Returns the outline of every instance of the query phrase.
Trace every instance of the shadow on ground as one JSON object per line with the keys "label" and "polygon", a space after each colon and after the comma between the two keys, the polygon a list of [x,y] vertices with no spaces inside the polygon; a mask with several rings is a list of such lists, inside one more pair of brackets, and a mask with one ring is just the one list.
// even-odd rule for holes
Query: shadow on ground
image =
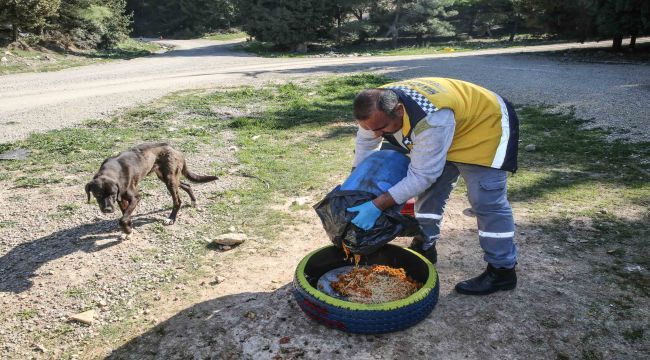
{"label": "shadow on ground", "polygon": [[[58,259],[78,251],[89,253],[102,250],[120,243],[119,236],[114,234],[118,229],[117,220],[104,220],[58,231],[27,243],[21,244],[13,248],[0,258],[0,292],[7,292],[20,293],[29,289],[33,283],[30,279],[35,276],[39,268],[50,261]],[[160,220],[147,216],[157,212],[134,216],[134,224],[135,228],[150,223]]]}

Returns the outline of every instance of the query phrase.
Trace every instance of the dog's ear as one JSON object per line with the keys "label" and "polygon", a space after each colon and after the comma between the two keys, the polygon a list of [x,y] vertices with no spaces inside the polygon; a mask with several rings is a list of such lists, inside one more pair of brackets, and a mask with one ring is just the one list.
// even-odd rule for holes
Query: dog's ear
{"label": "dog's ear", "polygon": [[87,195],[87,203],[90,203],[91,196],[91,192],[94,185],[93,182],[90,182],[85,185],[85,191]]}

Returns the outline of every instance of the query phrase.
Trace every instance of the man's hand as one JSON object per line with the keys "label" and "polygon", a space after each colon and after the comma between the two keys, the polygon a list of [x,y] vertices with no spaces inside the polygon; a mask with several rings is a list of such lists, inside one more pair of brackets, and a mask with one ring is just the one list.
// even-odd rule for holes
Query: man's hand
{"label": "man's hand", "polygon": [[377,219],[381,214],[382,212],[379,208],[378,209],[372,201],[368,201],[358,206],[346,209],[347,211],[352,212],[358,212],[358,214],[353,218],[352,223],[360,228],[364,230],[369,230],[374,226]]}

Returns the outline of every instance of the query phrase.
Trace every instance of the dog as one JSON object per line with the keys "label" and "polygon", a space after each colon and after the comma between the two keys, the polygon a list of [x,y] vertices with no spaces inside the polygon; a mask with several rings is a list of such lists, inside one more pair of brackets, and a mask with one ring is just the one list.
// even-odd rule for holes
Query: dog
{"label": "dog", "polygon": [[140,200],[138,185],[143,178],[153,172],[167,187],[173,201],[173,209],[168,218],[164,221],[164,225],[171,225],[175,223],[181,204],[179,193],[179,188],[184,190],[190,197],[192,206],[196,207],[196,199],[189,183],[181,181],[181,174],[192,182],[203,183],[217,180],[218,176],[204,176],[193,173],[189,170],[182,153],[166,143],[145,143],[123,152],[116,156],[107,158],[101,165],[99,170],[85,187],[85,191],[89,202],[93,194],[102,213],[114,213],[116,203],[122,212],[119,224],[123,232],[122,238],[126,239],[133,232],[132,215]]}

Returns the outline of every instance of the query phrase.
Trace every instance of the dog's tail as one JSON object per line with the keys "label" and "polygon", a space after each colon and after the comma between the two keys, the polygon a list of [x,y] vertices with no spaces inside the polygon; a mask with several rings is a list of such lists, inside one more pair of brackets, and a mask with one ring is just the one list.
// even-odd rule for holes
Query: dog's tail
{"label": "dog's tail", "polygon": [[186,164],[184,164],[182,172],[184,176],[188,179],[193,182],[200,183],[204,183],[216,180],[219,178],[217,176],[203,175],[199,175],[194,173],[189,170]]}

